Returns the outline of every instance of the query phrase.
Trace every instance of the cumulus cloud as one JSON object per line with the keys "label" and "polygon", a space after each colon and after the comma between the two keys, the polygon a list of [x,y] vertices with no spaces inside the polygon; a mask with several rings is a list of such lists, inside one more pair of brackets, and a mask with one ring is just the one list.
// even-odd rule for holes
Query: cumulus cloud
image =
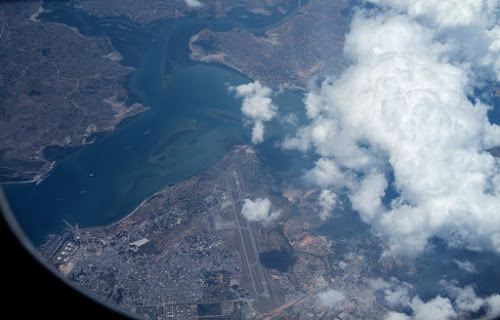
{"label": "cumulus cloud", "polygon": [[258,198],[254,201],[248,199],[244,199],[244,203],[242,208],[241,213],[248,221],[261,222],[265,224],[271,223],[278,219],[281,213],[280,211],[271,211],[271,201],[266,198]]}
{"label": "cumulus cloud", "polygon": [[[383,319],[390,320],[400,320],[451,319],[456,319],[458,312],[478,312],[481,308],[485,308],[486,312],[485,319],[493,319],[500,315],[500,297],[497,293],[483,299],[476,295],[473,286],[469,285],[464,287],[460,287],[457,281],[449,281],[441,280],[440,283],[446,293],[447,297],[438,295],[434,298],[424,302],[419,296],[415,294],[412,286],[395,278],[391,278],[389,282],[381,279],[373,280],[370,283],[373,291],[383,291],[385,302],[390,310]],[[393,310],[402,308],[408,310],[409,315]]]}
{"label": "cumulus cloud", "polygon": [[451,319],[456,318],[456,314],[449,299],[448,298],[444,298],[438,295],[438,296],[431,300],[424,303],[420,298],[416,297],[412,299],[411,306],[413,313],[412,318],[416,320],[439,319]]}
{"label": "cumulus cloud", "polygon": [[498,1],[492,0],[463,0],[459,1],[453,0],[443,0],[438,3],[432,0],[369,0],[369,2],[376,4],[405,13],[414,18],[424,18],[428,19],[427,23],[444,28],[449,27],[480,25],[484,27],[493,27],[497,20],[496,14],[498,13],[499,7]]}
{"label": "cumulus cloud", "polygon": [[412,300],[410,305],[412,312],[411,316],[399,312],[391,311],[383,318],[386,320],[419,320],[438,319],[442,320],[455,319],[457,315],[453,308],[449,299],[438,296],[433,299],[424,303],[420,298],[417,297]]}
{"label": "cumulus cloud", "polygon": [[488,309],[486,316],[487,319],[498,319],[499,316],[500,318],[500,296],[499,294],[495,294],[485,299],[486,303],[487,311]]}
{"label": "cumulus cloud", "polygon": [[[483,1],[479,7],[469,1],[452,9],[452,14],[463,14],[465,20],[457,24],[440,20],[455,1],[381,1],[376,1],[382,8],[356,14],[352,20],[350,33],[346,37],[344,51],[352,63],[338,79],[324,81],[319,87],[309,91],[304,99],[309,123],[297,130],[295,135],[285,138],[282,148],[316,152],[320,157],[314,168],[305,174],[305,179],[324,189],[329,188],[334,191],[347,188],[353,208],[358,211],[363,221],[371,225],[373,231],[386,239],[389,245],[389,253],[413,256],[422,253],[430,237],[437,236],[445,240],[451,246],[479,250],[485,249],[500,252],[500,233],[496,227],[500,224],[500,162],[487,152],[488,148],[500,144],[500,127],[489,122],[487,113],[490,108],[479,100],[470,101],[471,88],[478,79],[473,70],[479,70],[485,60],[493,51],[487,49],[469,54],[458,38],[461,28],[475,28],[483,32],[495,32],[496,15],[491,15],[489,9],[492,4]],[[381,204],[389,186],[398,194],[389,205]],[[500,44],[487,46],[499,47],[490,60],[499,63]]]}
{"label": "cumulus cloud", "polygon": [[332,215],[332,212],[336,205],[337,201],[337,195],[333,192],[331,190],[325,189],[326,190],[322,190],[319,196],[319,203],[322,209],[321,208],[320,215],[321,220],[325,220]]}
{"label": "cumulus cloud", "polygon": [[477,271],[474,264],[468,261],[469,260],[461,261],[454,259],[455,264],[462,270],[469,273],[477,273]]}
{"label": "cumulus cloud", "polygon": [[315,162],[315,167],[306,173],[304,177],[307,182],[314,183],[321,187],[326,188],[330,186],[338,186],[344,183],[345,179],[343,174],[337,164],[333,161],[329,159],[325,158],[321,158]]}
{"label": "cumulus cloud", "polygon": [[254,144],[257,144],[263,142],[264,138],[264,125],[262,121],[256,121],[252,130],[252,137],[251,139]]}
{"label": "cumulus cloud", "polygon": [[264,138],[264,122],[270,121],[277,113],[278,108],[272,101],[271,96],[273,92],[270,88],[262,86],[258,80],[256,82],[245,84],[235,87],[230,86],[228,90],[236,92],[236,97],[243,98],[241,112],[254,124],[251,141],[255,144],[263,142]]}
{"label": "cumulus cloud", "polygon": [[414,290],[412,286],[405,282],[400,282],[395,278],[391,278],[389,282],[385,281],[381,279],[373,280],[370,283],[371,287],[376,291],[381,291],[384,293],[384,297],[385,301],[390,308],[393,309],[400,307],[406,307],[410,306],[411,302],[410,298]]}
{"label": "cumulus cloud", "polygon": [[293,113],[291,113],[282,117],[280,120],[283,126],[290,127],[297,127],[299,121],[297,115]]}
{"label": "cumulus cloud", "polygon": [[471,65],[475,72],[487,73],[493,71],[493,75],[500,81],[500,62],[498,58],[500,51],[500,29],[498,16],[500,9],[500,3],[495,0],[443,0],[438,2],[431,0],[370,0],[369,2],[376,4],[387,10],[394,10],[399,13],[406,15],[437,31],[442,37],[446,37],[446,41],[453,46],[453,50],[450,54],[461,60],[465,60]]}
{"label": "cumulus cloud", "polygon": [[389,312],[388,312],[384,318],[384,320],[411,320],[412,318],[402,313],[391,311]]}
{"label": "cumulus cloud", "polygon": [[202,6],[202,3],[198,0],[185,0],[186,5],[191,8],[198,8]]}
{"label": "cumulus cloud", "polygon": [[376,171],[372,171],[362,180],[359,186],[350,197],[350,200],[354,209],[358,211],[362,220],[367,223],[371,223],[376,216],[384,210],[382,204],[381,199],[384,195],[388,184],[384,175]]}
{"label": "cumulus cloud", "polygon": [[395,311],[391,311],[383,318],[387,320],[404,320],[411,319],[416,320],[439,319],[451,319],[457,316],[450,300],[439,295],[432,299],[426,302],[422,301],[418,295],[411,296],[411,292],[414,290],[412,286],[404,282],[400,282],[393,277],[390,282],[388,282],[381,280],[373,281],[371,284],[375,290],[383,290],[385,301],[390,309],[400,308],[407,308],[411,310],[411,316]]}
{"label": "cumulus cloud", "polygon": [[463,288],[459,287],[457,282],[453,281],[449,282],[441,279],[440,283],[445,289],[450,297],[454,299],[454,304],[458,311],[468,311],[477,312],[484,305],[484,300],[478,297],[475,292],[473,287],[469,285]]}
{"label": "cumulus cloud", "polygon": [[337,290],[333,289],[328,289],[330,290],[319,292],[318,295],[317,294],[320,304],[331,309],[340,309],[342,305],[342,303],[345,299],[345,295],[341,292]]}

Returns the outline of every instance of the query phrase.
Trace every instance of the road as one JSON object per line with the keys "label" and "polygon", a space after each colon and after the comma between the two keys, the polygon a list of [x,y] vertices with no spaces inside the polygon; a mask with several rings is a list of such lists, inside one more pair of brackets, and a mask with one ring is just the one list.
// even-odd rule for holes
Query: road
{"label": "road", "polygon": [[334,284],[339,285],[347,279],[352,275],[360,271],[360,267],[358,263],[350,268],[348,272],[346,272],[341,278],[333,280],[333,283],[323,286],[301,297],[291,301],[267,313],[263,314],[265,320],[269,320],[276,319],[282,316],[282,313],[288,309],[301,302],[308,298],[312,297],[320,292],[329,288]]}

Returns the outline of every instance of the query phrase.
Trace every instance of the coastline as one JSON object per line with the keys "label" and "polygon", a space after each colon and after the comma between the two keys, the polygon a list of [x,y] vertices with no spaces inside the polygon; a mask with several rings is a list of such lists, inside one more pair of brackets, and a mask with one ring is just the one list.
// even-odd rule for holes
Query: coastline
{"label": "coastline", "polygon": [[228,158],[232,154],[244,148],[252,150],[254,149],[251,145],[243,144],[238,144],[233,146],[230,150],[224,157],[207,168],[188,177],[174,184],[167,185],[153,194],[146,198],[131,211],[121,218],[120,219],[108,224],[96,225],[83,228],[82,229],[107,228],[114,227],[119,224],[123,222],[127,219],[131,217],[145,204],[150,200],[156,196],[164,192],[168,189],[173,187],[178,184],[183,183],[215,167]]}
{"label": "coastline", "polygon": [[48,165],[47,169],[46,169],[39,173],[34,176],[33,179],[29,180],[13,181],[0,181],[0,187],[4,185],[25,184],[29,184],[34,183],[37,185],[43,182],[50,174],[53,169],[56,165],[56,161],[49,162],[47,161]]}
{"label": "coastline", "polygon": [[167,188],[171,187],[171,185],[169,185],[164,188],[156,192],[150,196],[145,199],[130,212],[123,217],[116,221],[109,224],[92,226],[88,228],[107,228],[116,226],[135,214],[141,207],[151,199],[161,193]]}
{"label": "coastline", "polygon": [[[102,207],[88,205],[94,201],[91,198],[91,190],[97,191],[101,186],[106,185],[105,189],[116,189],[121,187],[107,182],[102,183],[97,187],[90,185],[105,175],[99,175],[94,166],[89,172],[97,172],[96,177],[99,178],[85,179],[76,183],[69,181],[67,185],[63,180],[56,176],[59,170],[52,175],[51,178],[45,181],[51,174],[54,167],[66,167],[60,164],[68,160],[69,156],[63,160],[59,160],[55,161],[43,168],[40,173],[34,172],[32,178],[28,180],[0,182],[0,187],[3,185],[26,185],[26,193],[14,196],[12,201],[16,200],[19,205],[19,220],[25,219],[26,223],[26,232],[32,234],[33,239],[40,238],[43,243],[43,239],[50,234],[58,234],[61,217],[74,216],[89,228],[114,226],[133,216],[146,203],[159,194],[175,184],[167,184],[157,191],[148,196],[146,192],[134,195],[134,203],[140,203],[135,206],[129,206],[126,204],[116,206],[133,210],[120,210],[124,216],[117,216],[119,219],[113,222],[110,218],[108,222],[100,223],[92,223],[89,212],[93,210],[98,213]],[[128,101],[123,104],[118,103],[116,97],[108,97],[103,103],[111,106],[116,113],[116,117],[111,122],[111,127],[102,131],[104,136],[108,137],[110,133],[114,132],[122,126],[128,126],[131,122],[135,122],[137,116],[142,114],[151,109],[146,104],[150,105],[155,108],[155,104],[150,101],[140,101],[140,97],[128,83],[131,74],[136,72],[143,67],[132,70],[128,75],[124,83],[126,89],[128,94],[133,97],[132,101]],[[215,61],[209,62],[203,62],[192,59],[190,59],[189,54],[185,57],[188,65],[196,64],[213,66],[221,70],[231,71],[230,72],[249,81],[255,81],[249,75],[236,68],[223,63],[219,63]],[[233,149],[228,148],[225,152],[225,156],[214,158],[215,163],[202,165],[206,167],[200,171],[191,171],[191,175],[187,176],[179,182],[187,180],[201,173],[222,161]],[[108,158],[106,164],[115,168],[119,168],[111,158]],[[134,159],[135,156],[139,151],[127,149],[131,154],[130,159]],[[80,201],[77,207],[71,207],[70,201]],[[82,150],[85,145],[91,142],[78,146],[78,148],[72,155]],[[156,131],[153,130],[152,134],[148,135],[148,139],[154,139]],[[38,211],[43,212],[43,215],[34,216],[32,213]],[[31,183],[39,184],[45,183],[36,189]],[[51,219],[41,218],[45,215],[50,215]],[[31,197],[33,201],[26,201],[24,200]],[[117,153],[123,153],[119,147]],[[123,54],[125,61],[128,55]],[[82,194],[82,190],[90,190]],[[75,157],[71,156],[70,163]],[[61,199],[66,199],[63,201],[55,202]],[[68,172],[70,176],[74,171]],[[66,196],[71,191],[72,192],[70,196]],[[141,200],[142,195],[147,196]],[[87,172],[82,176],[87,177]],[[110,139],[106,139],[106,145]],[[125,155],[126,158],[129,159],[129,155]],[[18,190],[17,186],[12,189]],[[131,175],[131,179],[136,177]],[[24,187],[19,189],[24,191]],[[87,211],[87,207],[92,209]],[[133,51],[131,55],[133,58]]]}
{"label": "coastline", "polygon": [[[109,130],[103,130],[95,133],[103,134],[105,135],[114,131],[124,124],[138,116],[150,110],[150,107],[140,103],[135,103],[125,108],[127,109],[115,115],[115,120],[111,125]],[[29,180],[11,181],[0,181],[0,187],[3,185],[28,184],[34,183],[37,185],[41,184],[50,174],[54,168],[57,164],[64,160],[56,161],[50,161],[43,159],[47,161],[48,166],[47,164],[46,168],[35,174],[33,178]],[[86,146],[94,143],[95,139],[91,140],[93,141],[87,142],[83,141],[81,145],[77,146],[76,152]]]}

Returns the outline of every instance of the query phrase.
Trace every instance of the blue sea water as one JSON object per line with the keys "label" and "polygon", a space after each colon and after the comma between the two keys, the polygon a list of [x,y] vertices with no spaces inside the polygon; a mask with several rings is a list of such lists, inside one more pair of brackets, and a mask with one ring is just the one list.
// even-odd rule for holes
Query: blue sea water
{"label": "blue sea water", "polygon": [[[240,112],[241,102],[228,91],[227,85],[235,86],[251,81],[248,77],[224,67],[195,63],[189,60],[188,40],[193,34],[206,27],[219,31],[241,23],[237,17],[218,21],[187,18],[181,21],[159,21],[146,26],[139,25],[125,18],[96,18],[77,11],[61,2],[53,1],[45,4],[52,9],[40,17],[45,20],[67,24],[78,29],[81,33],[91,37],[107,36],[124,57],[121,64],[134,66],[138,69],[127,80],[130,102],[137,101],[149,106],[150,110],[121,125],[91,145],[85,146],[59,163],[41,184],[17,184],[5,185],[4,189],[11,207],[23,230],[35,245],[40,245],[49,233],[60,232],[64,226],[63,219],[72,224],[83,226],[105,225],[119,219],[131,211],[146,198],[168,185],[176,183],[208,168],[224,157],[234,144],[249,143],[251,127],[245,126]],[[285,92],[279,96],[286,112],[301,107],[301,96],[293,92]],[[261,32],[269,25],[280,22],[276,20],[248,27],[250,31]]]}
{"label": "blue sea water", "polygon": [[[157,21],[144,27],[124,17],[99,18],[88,15],[58,1],[49,1],[44,4],[51,9],[39,17],[45,20],[67,24],[78,29],[82,34],[92,37],[107,36],[123,57],[122,64],[132,66],[138,69],[127,80],[130,102],[137,101],[149,106],[150,110],[121,125],[92,144],[82,148],[59,163],[41,184],[17,184],[5,185],[4,189],[11,207],[23,230],[36,247],[42,243],[48,234],[61,231],[65,227],[63,220],[82,226],[105,225],[117,220],[130,212],[146,198],[168,185],[176,183],[208,168],[224,157],[234,144],[250,142],[251,127],[245,125],[240,111],[241,103],[228,89],[228,85],[236,86],[251,81],[247,76],[220,66],[195,63],[188,58],[189,51],[188,44],[190,36],[207,27],[219,31],[242,25],[250,32],[262,32],[281,21],[286,16],[280,15],[253,24],[236,15],[227,19],[216,20],[189,18],[172,21]],[[302,108],[302,96],[296,92],[286,91],[275,97],[283,113],[293,113]],[[273,141],[283,133],[279,121],[274,121],[266,135]],[[275,148],[263,148],[262,152],[268,155],[270,165],[280,162]]]}
{"label": "blue sea water", "polygon": [[[119,219],[134,209],[139,203],[158,190],[205,170],[223,157],[235,143],[249,143],[251,127],[245,126],[243,122],[227,120],[241,118],[241,102],[226,89],[228,84],[234,86],[251,81],[243,75],[221,67],[190,62],[187,56],[187,41],[191,35],[207,26],[224,29],[234,24],[252,29],[253,25],[245,21],[208,21],[189,19],[179,23],[165,21],[142,28],[123,18],[103,19],[106,23],[82,14],[75,20],[74,13],[60,8],[51,12],[46,18],[77,27],[84,34],[91,36],[109,36],[113,44],[124,56],[123,64],[134,66],[139,70],[127,80],[131,98],[150,106],[151,110],[133,119],[94,143],[79,150],[61,162],[41,184],[6,185],[5,189],[12,208],[22,228],[35,245],[40,245],[49,233],[58,232],[64,227],[63,220],[82,226],[104,225]],[[462,251],[452,252],[447,248],[435,246],[439,249],[421,258],[424,264],[439,266],[426,273],[435,286],[424,283],[418,289],[423,298],[431,298],[439,292],[438,282],[444,272],[466,283],[478,283],[478,293],[489,294],[500,284],[489,279],[500,279],[491,262],[499,260],[487,254]],[[278,117],[266,125],[266,140],[258,146],[263,164],[278,178],[300,177],[304,169],[311,168],[314,160],[296,151],[281,151],[277,145],[282,137],[293,130],[288,131],[281,117],[291,113],[296,114],[298,123],[303,123],[305,119],[301,93],[286,91],[272,98],[280,109]],[[352,211],[345,198],[346,210],[317,231],[333,238],[346,237],[369,232],[369,227],[361,222],[357,213]],[[477,261],[478,274],[464,275],[459,271],[453,259]],[[495,108],[489,112],[490,122],[499,123],[500,101],[493,98]],[[260,21],[254,32],[263,32],[268,24],[277,24],[271,21]],[[384,201],[386,205],[398,194],[394,189]],[[116,29],[112,24],[125,24],[130,30]],[[232,11],[235,20],[244,12]],[[487,278],[484,274],[494,275]]]}
{"label": "blue sea water", "polygon": [[[239,116],[239,103],[227,90],[225,83],[240,84],[246,80],[237,74],[215,67],[203,65],[195,65],[181,70],[173,75],[162,92],[161,99],[151,99],[151,110],[142,115],[91,145],[84,147],[61,162],[41,184],[5,185],[5,190],[11,206],[25,232],[36,243],[40,243],[47,234],[58,230],[62,227],[62,219],[84,226],[107,224],[123,216],[150,195],[167,185],[178,182],[207,168],[223,157],[232,143],[244,140],[244,127],[239,123],[207,116],[202,111],[208,109]],[[175,140],[168,146],[167,155],[162,161],[152,161],[151,156],[165,138],[186,127],[190,129],[189,133]]]}

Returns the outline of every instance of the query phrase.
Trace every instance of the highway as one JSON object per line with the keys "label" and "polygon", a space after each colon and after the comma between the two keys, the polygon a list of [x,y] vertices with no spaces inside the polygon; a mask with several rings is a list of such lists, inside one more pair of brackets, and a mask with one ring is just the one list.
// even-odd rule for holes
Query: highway
{"label": "highway", "polygon": [[350,266],[350,268],[340,279],[336,279],[332,282],[317,289],[287,303],[271,311],[264,314],[264,320],[268,320],[277,319],[283,316],[283,313],[288,309],[310,297],[317,295],[320,291],[326,290],[333,287],[334,285],[339,286],[352,275],[360,272],[360,268],[359,264],[355,264],[354,266]]}

